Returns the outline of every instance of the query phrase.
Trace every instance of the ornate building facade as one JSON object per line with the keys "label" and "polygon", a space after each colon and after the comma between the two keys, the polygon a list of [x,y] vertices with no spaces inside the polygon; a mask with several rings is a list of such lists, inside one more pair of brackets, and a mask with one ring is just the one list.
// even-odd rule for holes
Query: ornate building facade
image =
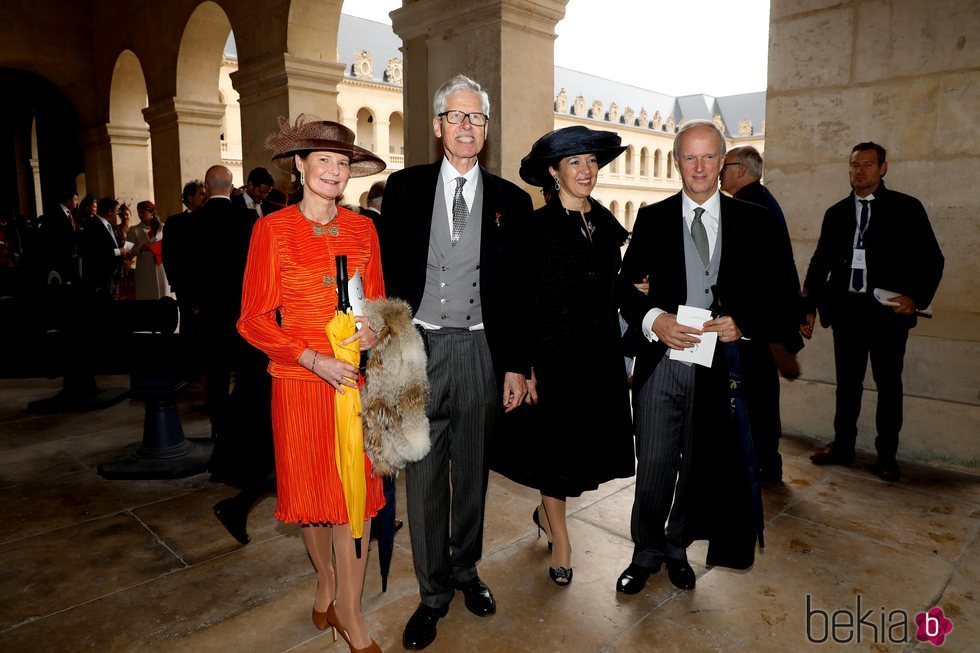
{"label": "ornate building facade", "polygon": [[[725,97],[699,95],[676,97],[555,66],[554,129],[575,125],[617,131],[628,151],[601,172],[594,197],[608,207],[629,230],[639,208],[678,192],[680,186],[671,151],[675,131],[689,119],[712,119],[725,131],[729,146],[750,144],[764,151],[765,92]],[[338,119],[356,133],[358,144],[381,155],[389,165],[384,175],[405,166],[405,152],[401,42],[388,25],[341,14],[338,36],[337,60],[344,63],[344,77],[338,84]],[[222,161],[232,169],[237,180],[244,179],[242,167],[237,95],[230,81],[237,65],[233,39],[228,40],[220,80],[220,94],[225,107],[222,137]],[[351,179],[345,197],[347,203],[365,205],[367,191],[377,178]]]}

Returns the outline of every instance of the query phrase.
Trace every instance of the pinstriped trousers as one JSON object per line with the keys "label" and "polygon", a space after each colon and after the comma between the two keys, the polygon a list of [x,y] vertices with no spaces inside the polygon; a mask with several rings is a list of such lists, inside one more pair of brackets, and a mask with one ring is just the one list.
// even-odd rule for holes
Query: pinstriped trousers
{"label": "pinstriped trousers", "polygon": [[431,385],[427,414],[430,424],[431,449],[424,459],[406,466],[407,508],[415,569],[420,588],[421,602],[429,607],[440,608],[448,604],[454,596],[453,581],[464,582],[477,577],[476,564],[482,555],[484,512],[488,478],[488,466],[485,455],[487,441],[493,429],[498,394],[491,358],[484,331],[445,328],[424,332],[428,353],[427,374]]}
{"label": "pinstriped trousers", "polygon": [[637,466],[635,496],[631,518],[631,535],[634,542],[633,563],[649,568],[658,569],[665,558],[687,560],[686,549],[691,542],[685,532],[693,432],[693,415],[695,380],[695,367],[672,361],[666,353],[649,378],[634,396]]}

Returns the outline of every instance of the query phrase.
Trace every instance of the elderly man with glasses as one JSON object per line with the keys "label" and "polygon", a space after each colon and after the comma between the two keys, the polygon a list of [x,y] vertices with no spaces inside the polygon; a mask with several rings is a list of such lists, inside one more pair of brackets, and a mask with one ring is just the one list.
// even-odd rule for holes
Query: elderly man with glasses
{"label": "elderly man with glasses", "polygon": [[428,352],[428,375],[431,388],[427,411],[430,424],[431,452],[406,468],[407,506],[415,567],[422,601],[406,625],[402,642],[408,649],[425,649],[436,637],[436,621],[446,615],[456,589],[463,592],[467,609],[479,616],[493,615],[497,608],[491,591],[477,574],[476,565],[482,554],[484,511],[488,474],[486,447],[498,409],[512,410],[523,402],[530,365],[519,321],[525,316],[518,290],[525,257],[518,251],[533,207],[528,194],[480,166],[478,157],[485,143],[490,110],[488,96],[475,81],[460,75],[449,80],[435,92],[433,129],[443,148],[441,160],[391,174],[384,193],[380,223],[382,257],[387,295],[407,300]]}

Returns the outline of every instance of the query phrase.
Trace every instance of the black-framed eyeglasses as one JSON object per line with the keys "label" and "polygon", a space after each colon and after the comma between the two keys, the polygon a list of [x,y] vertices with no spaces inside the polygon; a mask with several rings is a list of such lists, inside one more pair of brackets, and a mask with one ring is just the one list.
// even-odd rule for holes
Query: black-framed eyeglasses
{"label": "black-framed eyeglasses", "polygon": [[461,124],[467,117],[473,126],[485,126],[489,118],[486,114],[478,112],[468,113],[456,110],[450,110],[437,114],[437,117],[444,118],[449,124]]}
{"label": "black-framed eyeglasses", "polygon": [[739,162],[730,162],[732,163],[727,163],[723,164],[722,169],[723,170],[728,167],[730,166],[743,165]]}

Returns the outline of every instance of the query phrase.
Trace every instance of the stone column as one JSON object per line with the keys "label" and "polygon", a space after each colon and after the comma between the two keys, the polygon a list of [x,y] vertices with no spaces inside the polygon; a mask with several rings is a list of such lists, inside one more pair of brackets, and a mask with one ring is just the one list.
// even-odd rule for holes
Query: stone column
{"label": "stone column", "polygon": [[83,151],[85,178],[85,192],[94,194],[98,197],[115,196],[115,187],[113,171],[111,144],[106,125],[86,129],[80,134],[79,141]]}
{"label": "stone column", "polygon": [[482,162],[492,172],[519,183],[519,162],[537,138],[554,128],[554,52],[555,26],[564,16],[566,0],[501,0],[464,4],[449,0],[427,0],[409,3],[392,13],[393,31],[403,39],[406,165],[425,163],[438,155],[432,132],[432,95],[441,84],[457,73],[463,73],[481,84],[491,98],[491,116]]}
{"label": "stone column", "polygon": [[121,200],[137,202],[155,197],[151,182],[150,133],[146,126],[109,125],[105,126],[109,141],[114,179],[114,195]]}
{"label": "stone column", "polygon": [[243,157],[243,168],[246,172],[257,166],[264,166],[278,176],[280,181],[286,181],[286,175],[271,163],[271,152],[265,149],[265,139],[271,133],[278,130],[278,119],[281,115],[292,121],[302,112],[322,119],[337,120],[337,85],[343,77],[344,65],[336,62],[309,60],[285,53],[255,64],[242,63],[238,71],[231,75],[233,85],[240,97]]}
{"label": "stone column", "polygon": [[152,104],[143,111],[152,140],[153,195],[161,215],[175,214],[181,210],[180,192],[185,182],[195,178],[202,178],[207,168],[220,162],[221,154],[219,137],[224,109],[224,104],[191,101],[175,98]]}
{"label": "stone column", "polygon": [[[934,319],[921,321],[910,333],[905,359],[904,419],[899,456],[978,469],[980,458],[980,328],[980,263],[976,255],[980,231],[980,200],[975,183],[980,150],[977,109],[980,104],[980,17],[975,0],[948,0],[937,4],[913,0],[882,0],[840,3],[823,0],[773,0],[770,15],[769,74],[765,125],[766,182],[783,207],[793,240],[797,265],[805,273],[819,236],[825,209],[849,194],[848,161],[851,149],[858,142],[877,141],[888,150],[887,187],[916,196],[924,204],[945,257],[945,275],[933,302]],[[824,443],[833,437],[835,376],[831,330],[818,328],[800,356],[801,380],[783,385],[783,426],[786,432],[813,436]],[[869,369],[859,425],[858,447],[873,451],[876,393]]]}

